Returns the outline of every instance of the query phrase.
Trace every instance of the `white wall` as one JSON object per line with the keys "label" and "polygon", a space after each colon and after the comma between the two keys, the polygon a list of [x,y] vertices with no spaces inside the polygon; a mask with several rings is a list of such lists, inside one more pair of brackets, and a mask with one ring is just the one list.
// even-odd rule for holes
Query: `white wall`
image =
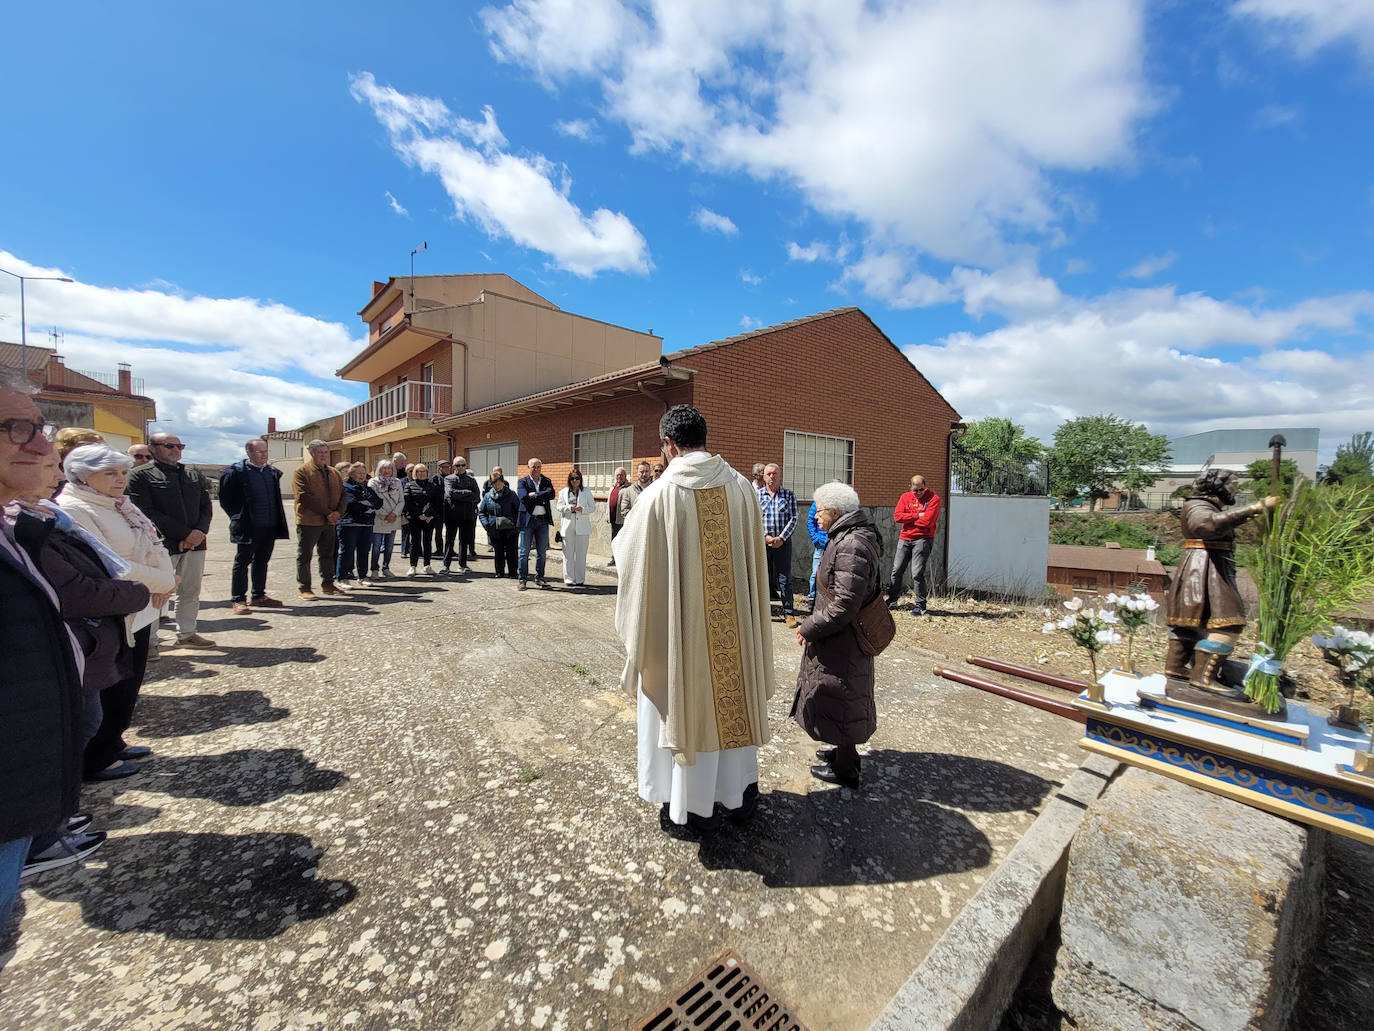
{"label": "white wall", "polygon": [[1041,497],[972,495],[954,494],[950,500],[947,523],[949,535],[949,584],[952,589],[969,589],[1039,598],[1043,596],[1047,576],[1050,499]]}

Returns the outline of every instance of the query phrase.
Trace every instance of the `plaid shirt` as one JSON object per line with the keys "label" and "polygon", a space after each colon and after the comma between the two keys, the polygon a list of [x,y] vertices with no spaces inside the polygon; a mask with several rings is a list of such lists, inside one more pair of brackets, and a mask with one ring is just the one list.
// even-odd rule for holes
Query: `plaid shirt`
{"label": "plaid shirt", "polygon": [[758,493],[764,528],[766,536],[779,537],[785,540],[790,540],[796,526],[798,513],[795,495],[788,488],[781,488],[776,496],[769,493],[767,487],[758,488]]}

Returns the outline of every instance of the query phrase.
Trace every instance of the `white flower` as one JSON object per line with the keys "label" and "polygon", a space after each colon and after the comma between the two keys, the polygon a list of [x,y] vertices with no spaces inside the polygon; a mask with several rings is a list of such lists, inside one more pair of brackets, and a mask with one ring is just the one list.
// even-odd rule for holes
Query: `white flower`
{"label": "white flower", "polygon": [[1070,615],[1061,619],[1058,624],[1059,628],[1067,630],[1073,628],[1077,622],[1077,617]]}
{"label": "white flower", "polygon": [[1119,618],[1114,614],[1106,610],[1102,610],[1099,614],[1099,617],[1102,622],[1109,624],[1115,624],[1119,622]]}
{"label": "white flower", "polygon": [[1095,635],[1097,641],[1104,644],[1118,644],[1122,639],[1119,634],[1109,629],[1099,630]]}
{"label": "white flower", "polygon": [[1115,605],[1128,600],[1125,596],[1118,597],[1114,592],[1107,595],[1105,601],[1110,605]]}
{"label": "white flower", "polygon": [[1050,622],[1046,622],[1042,628],[1042,633],[1047,634],[1052,634],[1058,629],[1057,624]]}
{"label": "white flower", "polygon": [[1083,606],[1083,599],[1076,597],[1074,597],[1062,603],[1065,608],[1072,612],[1078,612]]}
{"label": "white flower", "polygon": [[1148,595],[1142,596],[1142,601],[1145,611],[1154,611],[1158,609],[1159,605],[1157,601]]}
{"label": "white flower", "polygon": [[1318,648],[1324,650],[1336,650],[1336,639],[1315,634],[1311,638],[1313,644]]}

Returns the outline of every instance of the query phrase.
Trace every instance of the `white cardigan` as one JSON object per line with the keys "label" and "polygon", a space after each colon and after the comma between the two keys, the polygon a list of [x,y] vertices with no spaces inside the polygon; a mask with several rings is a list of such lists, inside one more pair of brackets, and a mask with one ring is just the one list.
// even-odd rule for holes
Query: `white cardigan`
{"label": "white cardigan", "polygon": [[[592,528],[592,517],[595,510],[595,499],[591,490],[583,487],[575,497],[570,495],[570,488],[566,487],[560,490],[555,505],[561,515],[560,533],[566,538],[571,535],[590,535]],[[571,511],[575,504],[584,510],[580,513],[575,513]]]}
{"label": "white cardigan", "polygon": [[[91,489],[69,484],[58,497],[57,504],[78,524],[104,542],[131,566],[131,570],[122,578],[143,583],[151,592],[157,594],[169,592],[176,586],[175,574],[169,553],[161,542],[150,538],[144,531],[130,522],[116,507],[116,500]],[[125,503],[132,507],[133,501],[125,499]]]}

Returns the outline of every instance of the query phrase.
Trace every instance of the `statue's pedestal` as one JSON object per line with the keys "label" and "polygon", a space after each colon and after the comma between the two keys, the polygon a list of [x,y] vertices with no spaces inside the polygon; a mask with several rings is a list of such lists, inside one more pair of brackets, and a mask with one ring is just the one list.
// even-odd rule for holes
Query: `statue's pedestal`
{"label": "statue's pedestal", "polygon": [[1196,706],[1183,706],[1166,695],[1163,674],[1139,680],[1107,672],[1100,680],[1103,702],[1092,702],[1084,692],[1075,704],[1085,714],[1084,748],[1277,814],[1374,844],[1374,778],[1354,772],[1355,752],[1368,746],[1368,735],[1331,725],[1298,702],[1289,702],[1286,721],[1250,720]]}

